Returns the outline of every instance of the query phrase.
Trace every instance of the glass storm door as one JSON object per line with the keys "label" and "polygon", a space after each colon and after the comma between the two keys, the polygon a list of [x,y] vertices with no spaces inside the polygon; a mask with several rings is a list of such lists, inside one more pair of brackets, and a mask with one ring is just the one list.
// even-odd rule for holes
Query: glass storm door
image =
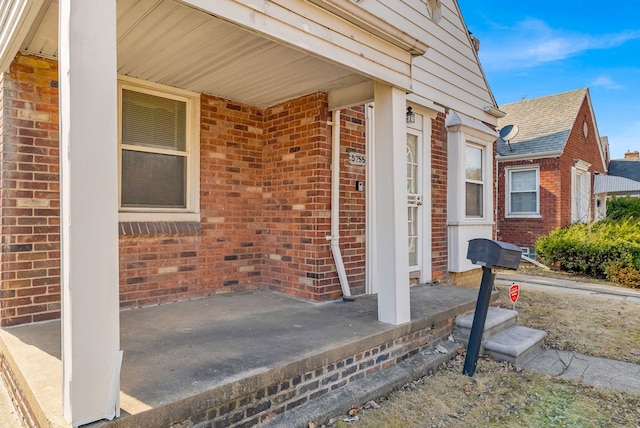
{"label": "glass storm door", "polygon": [[420,264],[421,256],[420,252],[421,244],[421,223],[422,191],[421,187],[422,179],[422,169],[420,164],[421,154],[420,139],[418,134],[407,133],[407,168],[408,222],[408,237],[409,267],[410,271],[415,271],[420,269]]}

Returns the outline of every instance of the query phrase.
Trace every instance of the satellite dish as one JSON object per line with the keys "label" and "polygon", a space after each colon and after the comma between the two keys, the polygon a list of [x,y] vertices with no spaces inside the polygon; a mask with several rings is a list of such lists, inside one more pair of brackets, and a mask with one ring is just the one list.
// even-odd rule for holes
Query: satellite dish
{"label": "satellite dish", "polygon": [[512,139],[515,138],[519,131],[519,129],[517,125],[507,125],[499,131],[499,135],[501,139],[507,142],[508,142]]}
{"label": "satellite dish", "polygon": [[510,151],[512,151],[512,148],[510,144],[510,140],[514,138],[515,138],[519,131],[519,129],[517,125],[505,125],[499,132],[499,137],[508,144]]}

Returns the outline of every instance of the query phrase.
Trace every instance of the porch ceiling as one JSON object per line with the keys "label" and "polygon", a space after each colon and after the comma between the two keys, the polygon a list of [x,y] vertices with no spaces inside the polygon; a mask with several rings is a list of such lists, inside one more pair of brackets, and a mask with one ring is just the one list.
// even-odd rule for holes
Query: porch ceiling
{"label": "porch ceiling", "polygon": [[[117,0],[117,48],[118,73],[189,90],[207,93],[263,107],[305,94],[320,91],[327,92],[365,82],[368,78],[300,51],[278,43],[173,0]],[[33,28],[20,47],[23,52],[56,58],[58,54],[58,4],[56,0],[47,0]]]}

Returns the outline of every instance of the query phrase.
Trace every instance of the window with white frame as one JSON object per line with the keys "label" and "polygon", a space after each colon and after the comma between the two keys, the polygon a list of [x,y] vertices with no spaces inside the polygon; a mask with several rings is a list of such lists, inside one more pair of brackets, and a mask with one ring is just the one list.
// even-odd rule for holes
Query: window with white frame
{"label": "window with white frame", "polygon": [[119,107],[120,212],[132,220],[195,220],[193,214],[198,212],[199,176],[199,94],[128,78],[119,78]]}
{"label": "window with white frame", "polygon": [[484,174],[483,170],[484,148],[479,146],[467,144],[465,150],[465,213],[466,217],[482,218],[484,207]]}
{"label": "window with white frame", "polygon": [[532,168],[519,168],[507,169],[507,208],[508,206],[507,216],[514,217],[524,217],[539,216],[539,167]]}

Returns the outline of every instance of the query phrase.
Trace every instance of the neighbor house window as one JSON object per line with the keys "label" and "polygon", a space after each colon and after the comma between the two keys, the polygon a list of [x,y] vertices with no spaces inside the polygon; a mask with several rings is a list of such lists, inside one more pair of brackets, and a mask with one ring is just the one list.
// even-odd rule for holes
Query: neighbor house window
{"label": "neighbor house window", "polygon": [[189,92],[123,77],[119,82],[120,115],[119,119],[120,191],[120,212],[129,214],[134,220],[194,220],[187,215],[198,212],[199,174],[199,134],[198,130],[199,104],[199,95]]}
{"label": "neighbor house window", "polygon": [[466,217],[483,217],[484,196],[483,167],[484,149],[481,147],[467,144],[465,151],[465,213]]}
{"label": "neighbor house window", "polygon": [[507,215],[512,217],[539,216],[539,168],[529,168],[507,169],[507,204],[508,210]]}

